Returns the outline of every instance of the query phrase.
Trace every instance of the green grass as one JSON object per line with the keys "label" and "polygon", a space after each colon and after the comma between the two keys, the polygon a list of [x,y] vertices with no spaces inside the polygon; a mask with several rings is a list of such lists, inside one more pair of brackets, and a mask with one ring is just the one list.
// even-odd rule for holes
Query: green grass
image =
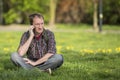
{"label": "green grass", "polygon": [[58,69],[54,71],[53,70],[53,75],[50,75],[46,73],[41,72],[37,69],[29,70],[24,70],[20,68],[15,67],[10,60],[10,55],[11,53],[16,51],[19,43],[20,38],[23,32],[17,32],[13,31],[7,32],[0,32],[0,76],[0,80],[119,80],[120,78],[120,37],[120,33],[107,32],[107,30],[116,31],[114,30],[120,31],[120,28],[118,27],[104,26],[106,27],[102,28],[106,30],[104,31],[103,29],[103,33],[99,33],[93,32],[93,31],[89,25],[72,25],[68,24],[68,25],[59,24],[56,29],[53,30],[55,34],[56,42],[58,53],[63,55],[64,57],[64,64]]}

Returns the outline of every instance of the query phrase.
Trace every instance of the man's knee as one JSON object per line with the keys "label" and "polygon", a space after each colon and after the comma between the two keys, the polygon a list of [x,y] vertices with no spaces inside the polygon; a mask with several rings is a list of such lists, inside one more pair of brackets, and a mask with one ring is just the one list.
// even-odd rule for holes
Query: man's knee
{"label": "man's knee", "polygon": [[62,65],[64,60],[62,55],[58,54],[56,54],[54,55],[55,59],[56,60],[52,61],[52,62],[59,65]]}
{"label": "man's knee", "polygon": [[63,56],[59,54],[55,54],[57,55],[56,59],[57,57],[56,61],[59,63],[62,63],[63,61]]}
{"label": "man's knee", "polygon": [[10,58],[11,58],[12,61],[15,61],[19,56],[20,55],[16,52],[14,53],[12,53]]}

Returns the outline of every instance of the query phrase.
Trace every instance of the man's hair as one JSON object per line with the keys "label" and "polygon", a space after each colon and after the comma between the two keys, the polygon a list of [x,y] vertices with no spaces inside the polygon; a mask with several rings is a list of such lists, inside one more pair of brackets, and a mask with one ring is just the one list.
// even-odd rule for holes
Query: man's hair
{"label": "man's hair", "polygon": [[29,16],[30,25],[33,25],[33,18],[36,17],[42,18],[44,21],[44,16],[43,18],[42,14],[38,13],[34,13],[30,15]]}

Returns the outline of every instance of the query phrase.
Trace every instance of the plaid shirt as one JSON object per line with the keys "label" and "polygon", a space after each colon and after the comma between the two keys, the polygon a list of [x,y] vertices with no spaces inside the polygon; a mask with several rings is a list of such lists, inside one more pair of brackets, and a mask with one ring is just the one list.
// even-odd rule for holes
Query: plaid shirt
{"label": "plaid shirt", "polygon": [[[37,39],[34,37],[28,49],[27,53],[27,57],[30,59],[36,60],[41,58],[47,53],[55,54],[56,52],[56,44],[53,32],[52,32],[48,30],[46,30],[44,29],[40,37],[40,39]],[[27,40],[29,37],[29,32],[28,31],[26,32],[22,35],[21,40],[19,46],[19,47],[23,45]]]}

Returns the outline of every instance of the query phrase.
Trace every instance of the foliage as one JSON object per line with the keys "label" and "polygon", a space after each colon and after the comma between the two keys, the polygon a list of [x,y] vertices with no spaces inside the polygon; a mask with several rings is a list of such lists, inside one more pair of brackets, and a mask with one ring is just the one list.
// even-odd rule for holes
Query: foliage
{"label": "foliage", "polygon": [[12,9],[11,8],[7,14],[4,14],[4,17],[7,18],[6,21],[7,24],[13,23],[17,18],[18,17],[18,13],[17,15],[16,12]]}
{"label": "foliage", "polygon": [[28,16],[29,14],[34,12],[38,12],[42,13],[45,17],[45,22],[48,22],[49,16],[49,3],[48,5],[49,1],[50,0],[33,0],[35,1],[31,0],[33,1],[25,0],[18,0],[20,1],[16,0],[11,0],[11,3],[9,3],[11,6],[9,10],[4,14],[5,22],[8,24],[17,22],[15,23],[28,23]]}
{"label": "foliage", "polygon": [[[119,80],[120,78],[120,61],[119,63],[120,57],[120,42],[119,44],[120,37],[120,33],[112,33],[115,29],[115,31],[120,30],[120,28],[115,26],[111,28],[111,27],[104,26],[106,33],[94,33],[90,28],[90,26],[86,25],[74,25],[75,27],[72,27],[73,25],[68,25],[59,24],[55,30],[53,30],[55,34],[57,45],[57,51],[58,53],[63,55],[64,57],[64,64],[58,69],[54,71],[53,70],[53,75],[50,75],[42,72],[37,69],[29,70],[24,70],[20,68],[15,67],[10,60],[10,54],[16,50],[19,43],[20,38],[23,32],[13,32],[15,31],[3,32],[5,31],[0,32],[1,37],[0,40],[0,80]],[[112,30],[111,32],[107,32],[107,30]],[[82,26],[82,28],[78,28],[78,26]]]}
{"label": "foliage", "polygon": [[103,0],[103,11],[104,19],[104,23],[117,24],[119,24],[120,20],[120,11],[119,7],[120,5],[120,1],[118,0],[111,0],[109,1]]}
{"label": "foliage", "polygon": [[[29,14],[35,12],[39,12],[43,14],[45,18],[45,22],[48,23],[50,18],[50,0],[31,0],[33,1],[27,0],[2,0],[3,2],[3,8],[4,18],[4,22],[7,24],[16,23],[20,23],[24,24],[28,23],[28,18],[27,18]],[[80,22],[91,24],[93,23],[93,0],[88,1],[86,0],[76,0],[74,1],[78,1],[79,6],[77,7],[79,8],[76,8],[76,5],[73,6],[73,5],[67,8],[71,8],[66,10],[69,11],[67,12],[65,11],[63,15],[64,16],[65,16],[65,17],[61,17],[60,16],[62,15],[58,15],[62,10],[64,11],[65,7],[64,9],[58,8],[60,7],[56,8],[60,10],[58,11],[57,9],[56,12],[57,13],[56,16],[56,20],[58,17],[58,20],[62,18],[64,18],[62,19],[64,22],[64,19],[66,16],[69,16],[70,17],[76,14],[73,13],[77,13],[76,17],[77,15],[80,16],[75,19],[79,20],[79,18],[80,20]],[[104,17],[103,18],[103,22],[106,24],[120,24],[119,21],[120,23],[120,10],[119,8],[120,4],[120,0],[112,0],[106,1],[108,0],[102,0],[103,2],[103,13]],[[66,6],[67,6],[68,3],[64,3],[64,0],[57,0],[58,3],[60,3],[60,2]],[[71,9],[74,11],[68,12],[71,10]],[[76,10],[74,9],[80,9],[81,10]],[[71,0],[67,2],[73,1]],[[71,17],[70,19],[72,19]],[[74,21],[73,19],[72,21]],[[83,19],[81,19],[80,18],[81,18]]]}

